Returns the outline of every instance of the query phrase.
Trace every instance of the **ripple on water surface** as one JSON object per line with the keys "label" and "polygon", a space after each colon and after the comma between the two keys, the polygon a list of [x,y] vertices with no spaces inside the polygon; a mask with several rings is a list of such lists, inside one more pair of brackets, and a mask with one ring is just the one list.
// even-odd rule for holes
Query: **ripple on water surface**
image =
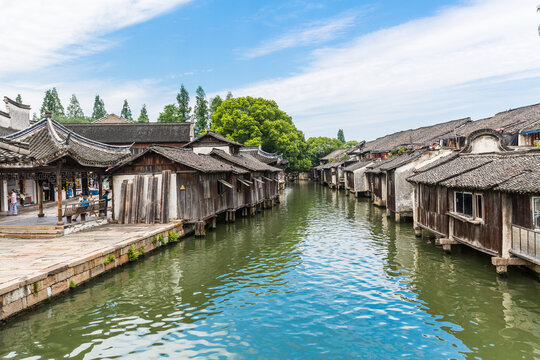
{"label": "ripple on water surface", "polygon": [[203,240],[189,239],[112,273],[5,325],[0,332],[0,353],[6,358],[48,359],[59,358],[110,359],[114,358],[147,359],[164,357],[209,359],[336,358],[393,359],[400,357],[415,359],[480,358],[539,358],[540,328],[538,302],[540,287],[536,281],[515,272],[507,283],[496,277],[488,259],[465,249],[448,258],[425,239],[415,239],[410,224],[396,224],[388,220],[382,211],[365,201],[312,185],[301,185],[288,189],[281,205],[254,218],[240,220],[230,225],[222,224]]}

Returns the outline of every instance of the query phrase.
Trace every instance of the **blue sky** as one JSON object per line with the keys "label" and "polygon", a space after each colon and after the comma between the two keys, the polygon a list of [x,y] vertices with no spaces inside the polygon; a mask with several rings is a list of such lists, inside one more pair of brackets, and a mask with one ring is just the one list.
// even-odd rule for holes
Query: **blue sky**
{"label": "blue sky", "polygon": [[510,108],[539,102],[540,42],[536,30],[540,17],[535,14],[535,0],[406,1],[388,0],[361,1],[343,0],[327,1],[123,0],[97,0],[88,5],[59,0],[53,4],[33,1],[17,4],[0,0],[8,20],[0,25],[0,33],[6,41],[0,65],[0,92],[14,98],[18,92],[37,112],[45,89],[56,85],[65,107],[72,92],[77,95],[88,116],[96,93],[101,95],[109,112],[119,113],[124,98],[128,100],[136,117],[143,103],[149,108],[151,120],[155,120],[165,104],[172,103],[182,82],[193,96],[197,86],[201,85],[209,97],[231,91],[237,96],[250,95],[275,99],[307,136],[334,136],[339,128],[343,128],[348,139],[372,139],[390,132],[470,116],[476,120]]}

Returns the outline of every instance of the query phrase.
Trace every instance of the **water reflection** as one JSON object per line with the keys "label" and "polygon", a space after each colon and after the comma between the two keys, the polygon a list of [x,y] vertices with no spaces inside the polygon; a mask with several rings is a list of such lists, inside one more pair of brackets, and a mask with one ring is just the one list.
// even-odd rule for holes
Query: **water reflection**
{"label": "water reflection", "polygon": [[487,258],[466,249],[447,257],[427,239],[415,239],[411,224],[397,224],[385,216],[385,212],[366,201],[313,185],[297,185],[288,189],[281,205],[254,218],[239,219],[235,224],[221,224],[203,240],[192,238],[147,257],[144,261],[123,268],[15,320],[0,328],[0,356],[15,358],[74,358],[97,359],[123,357],[146,359],[162,357],[181,358],[395,358],[399,356],[414,358],[540,358],[539,283],[530,278],[511,273],[508,282],[498,279]]}

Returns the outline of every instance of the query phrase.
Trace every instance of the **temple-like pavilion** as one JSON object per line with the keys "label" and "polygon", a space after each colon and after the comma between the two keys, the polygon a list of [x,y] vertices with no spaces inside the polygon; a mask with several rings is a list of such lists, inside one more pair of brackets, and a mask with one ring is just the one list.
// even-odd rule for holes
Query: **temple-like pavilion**
{"label": "temple-like pavilion", "polygon": [[109,167],[130,156],[130,146],[118,146],[105,144],[85,138],[68,129],[54,120],[48,114],[45,118],[27,128],[0,139],[0,178],[1,182],[0,193],[4,212],[7,195],[9,190],[7,184],[9,180],[27,180],[33,183],[37,188],[38,217],[43,217],[44,184],[51,189],[55,189],[58,211],[57,225],[63,225],[62,214],[62,196],[64,185],[68,179],[72,179],[77,176],[86,180],[90,176],[99,182],[99,195],[101,199],[102,183],[105,172]]}

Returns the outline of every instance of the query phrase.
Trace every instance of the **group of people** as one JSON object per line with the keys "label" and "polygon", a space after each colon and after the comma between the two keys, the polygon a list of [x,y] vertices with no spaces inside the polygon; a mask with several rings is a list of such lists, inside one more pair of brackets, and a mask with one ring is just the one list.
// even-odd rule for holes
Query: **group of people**
{"label": "group of people", "polygon": [[[13,216],[18,215],[17,204],[17,193],[15,189],[12,189],[9,196],[9,210],[8,215]],[[79,206],[84,209],[89,207],[89,203],[88,196],[81,193],[79,197]],[[101,200],[103,200],[105,204],[103,212],[106,218],[107,216],[107,211],[109,200],[109,190],[105,190]]]}

